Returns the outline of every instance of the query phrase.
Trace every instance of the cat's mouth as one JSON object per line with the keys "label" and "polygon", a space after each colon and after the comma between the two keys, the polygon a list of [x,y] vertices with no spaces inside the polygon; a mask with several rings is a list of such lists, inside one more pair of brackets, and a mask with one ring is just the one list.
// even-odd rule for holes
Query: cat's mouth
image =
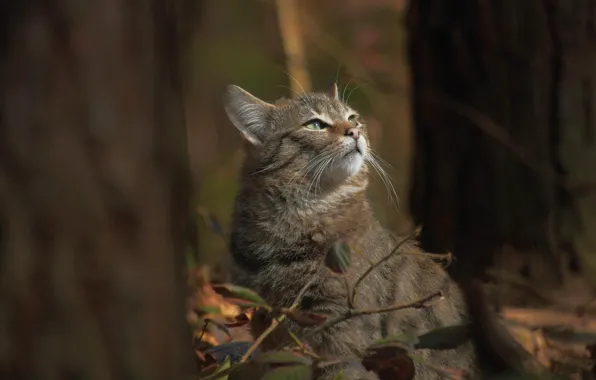
{"label": "cat's mouth", "polygon": [[347,151],[344,155],[344,157],[347,157],[354,154],[358,154],[362,155],[363,153],[360,148],[356,144],[353,148]]}
{"label": "cat's mouth", "polygon": [[365,154],[361,146],[356,142],[354,142],[353,147],[348,151],[346,155],[357,153],[361,155]]}

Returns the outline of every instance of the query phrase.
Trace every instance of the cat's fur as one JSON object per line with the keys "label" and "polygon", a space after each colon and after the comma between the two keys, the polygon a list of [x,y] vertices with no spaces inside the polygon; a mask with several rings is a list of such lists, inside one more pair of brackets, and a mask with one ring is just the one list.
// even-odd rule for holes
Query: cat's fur
{"label": "cat's fur", "polygon": [[[338,99],[336,86],[328,93],[309,93],[274,105],[263,102],[237,86],[228,86],[225,98],[225,108],[230,119],[246,139],[246,157],[241,171],[240,188],[236,199],[230,246],[233,257],[233,282],[256,290],[272,306],[289,307],[305,283],[315,275],[316,280],[302,299],[301,309],[337,316],[347,310],[346,289],[342,279],[331,274],[322,264],[322,258],[337,240],[345,240],[357,253],[352,256],[351,265],[346,276],[350,285],[374,262],[388,254],[400,240],[386,231],[375,219],[365,195],[368,183],[370,151],[365,125],[355,111]],[[443,298],[422,309],[406,309],[383,315],[370,315],[346,321],[311,339],[307,342],[319,355],[352,356],[359,353],[369,344],[385,335],[394,335],[414,330],[421,333],[443,326],[460,324],[465,318],[465,311],[459,291],[439,265],[426,257],[404,254],[396,257],[372,272],[360,286],[355,306],[360,309],[376,308],[416,300],[438,290],[442,290]],[[469,345],[455,351],[422,352],[435,367],[473,369],[473,356]],[[343,368],[345,379],[375,379],[376,375],[356,367]],[[252,322],[253,335],[258,336],[268,325],[266,318],[256,315]],[[263,343],[264,350],[274,348],[286,336],[280,330]],[[433,379],[438,377],[436,372],[424,366],[417,365],[417,379]],[[311,119],[320,119],[329,125],[320,131],[303,127]],[[306,330],[290,320],[285,326],[300,336]],[[411,251],[418,248],[411,244],[402,249]],[[357,127],[358,139],[353,137]]]}

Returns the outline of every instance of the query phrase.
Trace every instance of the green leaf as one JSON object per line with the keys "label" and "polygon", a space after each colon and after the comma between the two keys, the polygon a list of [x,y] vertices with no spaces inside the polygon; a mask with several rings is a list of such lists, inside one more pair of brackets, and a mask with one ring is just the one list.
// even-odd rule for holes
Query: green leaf
{"label": "green leaf", "polygon": [[249,302],[253,304],[265,306],[267,305],[265,301],[256,293],[250,289],[235,285],[231,284],[218,284],[216,285],[212,285],[212,288],[219,294],[226,298],[234,298]]}
{"label": "green leaf", "polygon": [[[230,359],[230,357],[228,356],[218,368],[215,372],[214,374],[220,373],[230,368],[231,364]],[[228,376],[227,374],[220,377],[217,377],[213,380],[217,379],[218,380],[228,380]]]}
{"label": "green leaf", "polygon": [[425,349],[444,350],[455,349],[464,344],[471,338],[470,329],[470,324],[465,324],[463,325],[457,325],[440,328],[433,330],[418,337],[418,342],[413,346],[417,349]]}
{"label": "green leaf", "polygon": [[219,307],[217,306],[212,306],[200,305],[202,306],[198,306],[195,310],[198,315],[201,316],[209,314],[212,315],[220,315],[221,311]]}
{"label": "green leaf", "polygon": [[396,335],[389,336],[378,340],[374,342],[372,346],[380,346],[389,345],[397,343],[412,347],[419,342],[418,336],[413,332],[407,332],[407,333]]}
{"label": "green leaf", "polygon": [[312,365],[312,359],[291,352],[283,351],[271,351],[258,356],[256,360],[260,362],[272,364],[293,364]]}
{"label": "green leaf", "polygon": [[334,245],[328,252],[325,259],[325,263],[326,267],[330,269],[333,273],[340,274],[345,274],[350,266],[351,250],[349,246],[346,242],[342,241],[337,241]]}
{"label": "green leaf", "polygon": [[311,366],[303,365],[293,365],[289,366],[279,367],[267,372],[262,378],[261,380],[311,380],[313,371]]}

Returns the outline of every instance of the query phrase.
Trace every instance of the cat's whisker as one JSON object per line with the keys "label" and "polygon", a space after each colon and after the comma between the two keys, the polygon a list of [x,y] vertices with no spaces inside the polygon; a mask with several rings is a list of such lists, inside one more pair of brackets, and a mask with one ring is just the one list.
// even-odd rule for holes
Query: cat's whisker
{"label": "cat's whisker", "polygon": [[287,184],[286,187],[290,188],[296,182],[301,179],[304,179],[310,170],[312,170],[311,165],[308,165],[296,171]]}
{"label": "cat's whisker", "polygon": [[333,160],[333,153],[329,153],[326,157],[326,159],[322,161],[321,162],[318,166],[318,167],[313,176],[311,184],[309,186],[307,193],[310,193],[310,188],[311,190],[312,185],[315,185],[315,195],[316,193],[316,189],[318,181],[318,180],[323,173],[325,169],[329,162]]}
{"label": "cat's whisker", "polygon": [[377,153],[374,150],[370,149],[369,148],[369,153],[371,153],[378,162],[379,163],[380,163],[391,168],[393,168],[393,167],[390,163],[385,160]]}
{"label": "cat's whisker", "polygon": [[284,88],[289,90],[295,94],[296,96],[300,96],[300,95],[297,91],[292,88],[288,86],[282,85],[278,85],[278,87]]}
{"label": "cat's whisker", "polygon": [[256,172],[251,173],[251,175],[255,175],[263,173],[268,171],[276,167],[275,163],[273,163],[268,165],[267,165],[259,170],[255,171]]}
{"label": "cat's whisker", "polygon": [[360,88],[366,85],[367,85],[367,83],[363,83],[359,85],[358,85],[351,90],[348,95],[347,100],[346,98],[345,103],[348,103],[350,99],[350,98],[354,92],[355,91]]}
{"label": "cat's whisker", "polygon": [[339,79],[339,76],[341,68],[341,62],[338,62],[338,67],[336,73],[335,82],[333,83],[337,84]]}
{"label": "cat's whisker", "polygon": [[[397,212],[399,209],[399,198],[397,195],[397,193],[393,184],[394,180],[393,179],[379,163],[376,158],[374,159],[376,167],[378,168],[380,176],[385,178],[385,182],[386,186],[390,187],[391,192],[393,196],[392,198],[392,202],[396,208]],[[389,189],[386,190],[389,191]]]}
{"label": "cat's whisker", "polygon": [[[282,69],[288,76],[290,78],[298,85],[303,93],[307,93],[306,92],[303,87],[300,83],[294,76],[284,69],[282,67]],[[301,95],[296,92],[299,97]]]}
{"label": "cat's whisker", "polygon": [[367,157],[367,161],[370,162],[372,167],[376,171],[384,185],[390,199],[397,212],[399,209],[399,198],[395,189],[393,185],[393,180],[386,172],[378,162],[372,154]]}
{"label": "cat's whisker", "polygon": [[372,157],[369,161],[371,165],[381,180],[384,186],[388,196],[391,201],[391,202],[395,207],[395,205],[392,194],[389,189],[390,189],[389,184],[388,186],[387,179],[383,176],[382,172],[379,167],[377,161],[376,163]]}
{"label": "cat's whisker", "polygon": [[351,84],[352,80],[351,78],[350,81],[347,83],[342,92],[341,101],[345,103],[344,101],[345,95],[345,93],[350,84]]}
{"label": "cat's whisker", "polygon": [[296,172],[292,177],[289,182],[287,186],[290,186],[299,179],[304,177],[311,171],[316,169],[319,164],[328,158],[332,155],[332,153],[326,152],[322,152],[316,156],[311,160],[309,162],[306,166]]}
{"label": "cat's whisker", "polygon": [[313,185],[315,185],[315,190],[316,192],[316,187],[315,183],[317,182],[317,178],[321,176],[325,169],[327,164],[334,158],[331,157],[327,157],[326,160],[322,161],[318,166],[313,176],[313,178],[309,185],[307,192],[307,194],[309,194]]}
{"label": "cat's whisker", "polygon": [[316,180],[315,189],[315,195],[318,188],[319,190],[320,188],[320,182],[322,175],[327,167],[332,164],[335,159],[335,156],[327,160],[320,171],[318,176]]}
{"label": "cat's whisker", "polygon": [[395,199],[396,206],[399,210],[399,198],[397,195],[397,193],[393,184],[395,181],[379,163],[377,159],[378,158],[375,158],[377,165],[381,170],[381,172],[386,179],[387,182],[390,187]]}

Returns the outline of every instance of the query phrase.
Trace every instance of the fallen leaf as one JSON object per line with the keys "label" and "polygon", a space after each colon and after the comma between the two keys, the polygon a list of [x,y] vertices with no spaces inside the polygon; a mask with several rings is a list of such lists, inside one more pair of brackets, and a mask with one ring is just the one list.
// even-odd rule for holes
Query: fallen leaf
{"label": "fallen leaf", "polygon": [[300,310],[285,310],[284,313],[291,319],[298,323],[300,326],[305,327],[317,326],[323,324],[327,319],[327,317],[323,315],[311,312],[304,311]]}
{"label": "fallen leaf", "polygon": [[249,316],[245,313],[240,313],[234,317],[234,322],[228,323],[225,324],[226,327],[231,328],[244,326],[250,322],[250,320]]}
{"label": "fallen leaf", "polygon": [[198,350],[195,350],[198,373],[207,371],[212,370],[217,366],[217,360],[212,354],[208,353],[204,353]]}
{"label": "fallen leaf", "polygon": [[367,370],[376,373],[380,380],[413,380],[415,373],[415,364],[404,348],[397,346],[387,346],[378,347],[371,347],[367,349],[362,359],[362,363]]}

